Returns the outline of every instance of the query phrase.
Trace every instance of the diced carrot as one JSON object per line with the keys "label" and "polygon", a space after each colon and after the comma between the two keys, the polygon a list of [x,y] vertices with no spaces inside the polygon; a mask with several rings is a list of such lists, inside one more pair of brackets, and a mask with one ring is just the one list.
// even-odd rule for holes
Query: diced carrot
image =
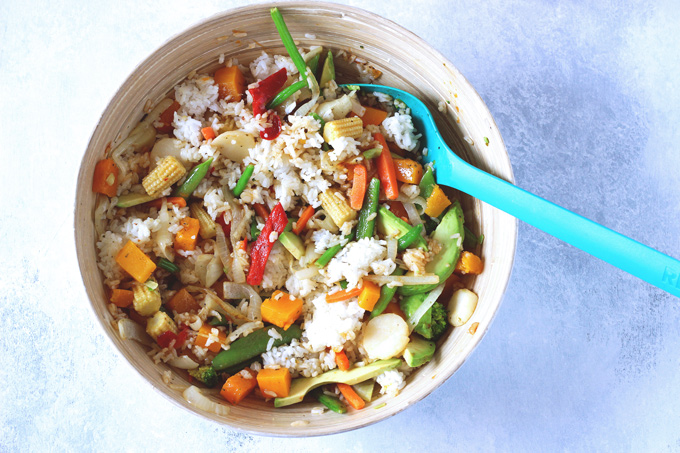
{"label": "diced carrot", "polygon": [[247,250],[247,246],[248,242],[247,238],[244,238],[240,246],[243,251],[245,251]]}
{"label": "diced carrot", "polygon": [[254,209],[256,214],[264,220],[266,221],[266,220],[269,216],[269,211],[267,207],[263,204],[259,203],[255,203],[253,206]]}
{"label": "diced carrot", "polygon": [[270,397],[285,397],[289,395],[291,382],[291,376],[288,368],[272,369],[267,369],[265,368],[260,371],[257,376],[257,381],[260,389],[265,396]]}
{"label": "diced carrot", "polygon": [[229,67],[221,68],[216,71],[214,75],[214,81],[218,84],[219,94],[219,99],[224,99],[229,96],[229,102],[239,102],[246,88],[246,82],[243,75],[237,66],[231,66]]}
{"label": "diced carrot", "polygon": [[427,199],[427,203],[426,208],[424,212],[431,217],[437,217],[443,212],[445,208],[451,205],[451,201],[447,197],[439,186],[435,184],[434,188],[431,194]]}
{"label": "diced carrot", "polygon": [[386,201],[390,208],[390,211],[400,218],[407,218],[408,220],[408,214],[402,202],[400,201]]}
{"label": "diced carrot", "polygon": [[411,159],[393,159],[395,167],[397,180],[405,183],[414,184],[419,184],[423,175],[423,168],[421,164]]}
{"label": "diced carrot", "polygon": [[329,303],[338,302],[350,299],[359,296],[362,290],[362,287],[351,288],[353,289],[342,290],[326,295],[326,301]]}
{"label": "diced carrot", "polygon": [[195,249],[197,242],[200,225],[198,219],[187,217],[180,221],[181,230],[175,234],[174,248],[180,250],[191,251]]}
{"label": "diced carrot", "polygon": [[210,140],[215,138],[216,136],[213,128],[209,126],[201,129],[201,132],[205,140]]}
{"label": "diced carrot", "polygon": [[227,379],[220,392],[220,395],[226,400],[232,404],[237,405],[256,388],[257,384],[256,373],[248,368],[246,368],[240,372],[235,374]]}
{"label": "diced carrot", "polygon": [[119,170],[113,159],[105,159],[98,162],[95,167],[92,188],[94,192],[104,194],[110,197],[114,197],[116,195],[118,186],[118,180]]}
{"label": "diced carrot", "polygon": [[345,162],[341,162],[336,165],[339,167],[344,168],[347,172],[347,180],[353,180],[354,174],[354,170],[355,164]]}
{"label": "diced carrot", "polygon": [[382,134],[377,132],[374,136],[383,149],[381,153],[377,158],[378,175],[382,186],[385,190],[386,197],[391,200],[395,200],[398,196],[398,188],[396,176],[396,172],[393,161],[386,142]]}
{"label": "diced carrot", "polygon": [[174,113],[180,109],[181,105],[175,100],[168,108],[161,113],[158,120],[156,129],[158,133],[163,134],[167,134],[172,132],[173,128],[172,124],[174,120]]}
{"label": "diced carrot", "polygon": [[372,282],[368,281],[364,281],[362,286],[362,290],[359,296],[358,301],[358,305],[365,310],[372,311],[376,303],[380,297],[380,287],[376,284]]}
{"label": "diced carrot", "polygon": [[119,307],[122,308],[128,307],[133,301],[134,296],[132,291],[128,290],[118,289],[113,289],[111,297],[110,302]]}
{"label": "diced carrot", "polygon": [[350,363],[348,358],[344,350],[335,353],[335,361],[337,366],[341,371],[345,371],[349,370],[350,366]]}
{"label": "diced carrot", "polygon": [[311,206],[307,206],[300,216],[296,223],[295,228],[294,226],[293,231],[297,236],[301,233],[309,220],[315,213],[315,209]]}
{"label": "diced carrot", "polygon": [[165,199],[168,205],[175,205],[179,207],[186,207],[186,200],[182,197],[163,197],[158,199],[150,201],[144,204],[144,206],[149,208],[153,207],[157,209],[161,209],[163,200]]}
{"label": "diced carrot", "polygon": [[368,125],[374,125],[379,126],[387,117],[388,113],[382,110],[370,107],[365,107],[365,114],[361,117],[364,127]]}
{"label": "diced carrot", "polygon": [[366,167],[360,164],[354,165],[353,185],[351,190],[350,203],[351,208],[355,210],[361,210],[363,204],[367,183],[367,176]]}
{"label": "diced carrot", "polygon": [[208,324],[203,324],[199,330],[195,339],[195,345],[205,348],[215,353],[219,352],[226,341],[226,334],[220,330]]}
{"label": "diced carrot", "polygon": [[131,241],[128,241],[118,253],[116,257],[116,262],[129,274],[138,282],[143,283],[147,281],[156,268],[156,264]]}
{"label": "diced carrot", "polygon": [[174,296],[165,304],[169,309],[178,313],[185,313],[191,311],[197,311],[201,309],[200,305],[192,295],[184,288],[176,292]]}
{"label": "diced carrot", "polygon": [[350,385],[342,383],[337,383],[338,388],[347,401],[349,405],[358,410],[365,408],[365,402],[354,390]]}
{"label": "diced carrot", "polygon": [[261,312],[263,321],[273,324],[286,330],[298,319],[302,312],[303,302],[301,299],[294,297],[283,291],[276,290],[270,298],[265,300],[261,305]]}
{"label": "diced carrot", "polygon": [[472,274],[476,275],[480,274],[483,270],[483,263],[481,259],[476,255],[472,253],[467,251],[463,251],[455,267],[455,272],[462,274]]}
{"label": "diced carrot", "polygon": [[396,314],[403,318],[405,320],[407,319],[406,316],[399,306],[399,304],[394,301],[391,301],[386,307],[383,313],[391,313]]}

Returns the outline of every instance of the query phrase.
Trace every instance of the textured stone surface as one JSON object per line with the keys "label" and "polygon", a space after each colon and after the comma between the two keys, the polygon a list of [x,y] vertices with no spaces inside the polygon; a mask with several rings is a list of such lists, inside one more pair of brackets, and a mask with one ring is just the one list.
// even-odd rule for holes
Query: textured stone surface
{"label": "textured stone surface", "polygon": [[[167,38],[208,15],[247,2],[83,2],[65,1],[0,2],[0,179],[3,183],[0,272],[0,451],[186,450],[238,450],[397,451],[441,451],[452,445],[464,450],[675,451],[680,449],[679,379],[680,311],[677,299],[521,223],[516,263],[506,298],[488,335],[462,369],[427,399],[393,418],[356,432],[311,440],[274,439],[244,435],[185,413],[157,394],[116,354],[91,316],[76,266],[72,227],[73,196],[80,158],[101,111],[132,68]],[[415,32],[451,59],[479,91],[498,123],[512,159],[518,185],[672,255],[680,257],[678,222],[680,218],[680,91],[679,10],[674,2],[580,2],[498,1],[414,2],[394,0],[350,3],[382,14]]]}

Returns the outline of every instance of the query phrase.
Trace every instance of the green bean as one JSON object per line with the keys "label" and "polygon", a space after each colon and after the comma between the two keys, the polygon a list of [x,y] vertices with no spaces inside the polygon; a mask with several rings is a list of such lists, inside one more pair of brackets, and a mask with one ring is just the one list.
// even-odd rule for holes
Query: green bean
{"label": "green bean", "polygon": [[254,164],[249,164],[245,169],[238,181],[232,192],[235,197],[239,197],[246,187],[253,173],[254,169]]}
{"label": "green bean", "polygon": [[334,245],[328,249],[316,260],[315,265],[320,268],[325,267],[330,261],[347,243],[353,239],[355,233],[352,233],[344,237],[347,240],[342,243]]}
{"label": "green bean", "polygon": [[182,197],[186,199],[190,196],[207,174],[212,164],[213,158],[211,158],[196,166],[190,170],[184,182],[180,186],[176,188],[172,195]]}
{"label": "green bean", "polygon": [[299,90],[308,86],[307,82],[305,80],[301,80],[290,85],[282,90],[271,100],[267,106],[267,108],[274,108],[282,104],[287,98],[291,96]]}
{"label": "green bean", "polygon": [[[383,285],[380,289],[380,297],[376,303],[370,315],[369,320],[381,314],[385,309],[390,302],[394,297],[397,291],[397,287],[388,287],[387,285]],[[397,267],[391,275],[396,276],[402,275],[406,272],[404,269]]]}
{"label": "green bean", "polygon": [[313,396],[321,403],[329,409],[334,412],[341,414],[346,414],[347,410],[346,406],[336,397],[325,394],[321,389],[317,389],[312,392]]}
{"label": "green bean", "polygon": [[377,217],[377,213],[380,189],[380,180],[377,178],[372,178],[369,184],[365,197],[362,210],[361,209],[357,225],[357,239],[370,238],[374,236],[375,222],[375,218]]}
{"label": "green bean", "polygon": [[172,273],[175,273],[180,271],[180,269],[177,265],[170,261],[164,258],[159,258],[161,259],[157,262],[158,266]]}
{"label": "green bean", "polygon": [[259,236],[260,235],[260,231],[257,227],[257,222],[256,217],[253,217],[252,221],[251,222],[250,233],[251,237],[251,241],[255,241]]}
{"label": "green bean", "polygon": [[419,224],[410,229],[405,235],[401,236],[398,240],[398,250],[404,250],[414,242],[417,238],[421,236],[421,233],[423,229],[423,225]]}
{"label": "green bean", "polygon": [[270,11],[272,19],[284,45],[289,55],[299,72],[305,82],[307,79],[305,62],[298,49],[286,25],[282,15],[278,8],[274,7]]}
{"label": "green bean", "polygon": [[363,155],[365,159],[372,159],[377,157],[381,154],[382,150],[382,148],[373,148],[363,152]]}

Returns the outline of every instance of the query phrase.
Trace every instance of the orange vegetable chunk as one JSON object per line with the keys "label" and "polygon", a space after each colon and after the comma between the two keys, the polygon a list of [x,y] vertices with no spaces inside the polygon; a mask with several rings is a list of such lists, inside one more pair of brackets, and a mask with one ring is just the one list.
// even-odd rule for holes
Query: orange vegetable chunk
{"label": "orange vegetable chunk", "polygon": [[110,302],[119,307],[122,308],[128,307],[132,304],[134,296],[132,291],[128,290],[118,289],[113,289],[111,297]]}
{"label": "orange vegetable chunk", "polygon": [[337,383],[338,388],[349,404],[355,409],[359,410],[365,408],[365,402],[354,390],[350,385],[342,383]]}
{"label": "orange vegetable chunk", "polygon": [[359,296],[358,301],[359,306],[363,309],[368,311],[372,311],[375,305],[380,297],[380,287],[375,283],[368,281],[364,281],[362,286],[362,290]]}
{"label": "orange vegetable chunk", "polygon": [[183,229],[176,233],[174,245],[175,249],[190,251],[194,250],[196,246],[200,227],[200,224],[198,220],[190,217],[186,217],[179,222]]}
{"label": "orange vegetable chunk", "polygon": [[362,288],[361,286],[350,289],[342,290],[331,293],[326,295],[326,301],[329,303],[344,301],[360,295]]}
{"label": "orange vegetable chunk", "polygon": [[291,376],[289,370],[286,368],[281,368],[279,369],[264,369],[259,372],[257,376],[257,381],[260,389],[266,397],[285,397],[289,395],[291,382]]}
{"label": "orange vegetable chunk", "polygon": [[[231,404],[237,405],[256,388],[257,384],[256,373],[248,368],[246,368],[241,372],[237,373],[227,379],[220,392],[220,395]],[[247,375],[251,377],[243,377]]]}
{"label": "orange vegetable chunk", "polygon": [[104,194],[110,197],[114,197],[116,195],[118,186],[118,180],[119,170],[113,159],[105,159],[98,162],[95,167],[92,187],[94,192]]}
{"label": "orange vegetable chunk", "polygon": [[387,117],[388,113],[385,111],[371,107],[364,107],[365,111],[364,115],[360,117],[362,120],[364,127],[368,125],[374,125],[379,126]]}
{"label": "orange vegetable chunk", "polygon": [[156,264],[131,241],[128,241],[118,253],[115,259],[118,264],[130,275],[137,281],[140,283],[146,282],[156,268]]}
{"label": "orange vegetable chunk", "polygon": [[222,344],[226,342],[226,334],[220,330],[208,324],[203,324],[198,332],[194,344],[216,353],[222,349]]}
{"label": "orange vegetable chunk", "polygon": [[178,313],[185,313],[191,311],[197,311],[201,309],[200,305],[190,293],[184,288],[176,293],[166,304],[169,309]]}
{"label": "orange vegetable chunk", "polygon": [[223,68],[217,70],[214,75],[214,81],[218,84],[219,92],[219,99],[224,99],[228,96],[230,96],[229,102],[239,102],[246,88],[246,82],[243,75],[237,66],[232,66]]}
{"label": "orange vegetable chunk", "polygon": [[273,293],[271,297],[263,302],[261,306],[261,310],[263,321],[268,322],[286,330],[293,324],[302,313],[303,301],[290,295],[282,291],[278,290]]}
{"label": "orange vegetable chunk", "polygon": [[215,138],[216,136],[213,128],[209,126],[201,129],[201,132],[205,140],[210,140]]}
{"label": "orange vegetable chunk", "polygon": [[396,177],[398,181],[410,184],[419,184],[423,175],[423,168],[421,164],[411,159],[393,159],[396,172]]}
{"label": "orange vegetable chunk", "polygon": [[472,274],[476,275],[480,274],[483,270],[484,266],[482,260],[476,255],[468,251],[463,251],[455,267],[455,272],[462,274]]}
{"label": "orange vegetable chunk", "polygon": [[437,217],[443,212],[445,208],[452,204],[451,202],[446,196],[442,190],[438,185],[435,185],[433,190],[430,196],[427,200],[427,204],[426,208],[424,212],[431,217]]}
{"label": "orange vegetable chunk", "polygon": [[344,350],[335,353],[335,361],[338,368],[342,371],[348,371],[350,367],[350,363],[348,358]]}
{"label": "orange vegetable chunk", "polygon": [[173,131],[173,127],[172,124],[174,120],[174,113],[180,109],[181,105],[177,101],[173,101],[173,102],[167,109],[163,111],[159,117],[158,124],[156,128],[157,132],[161,134],[167,134]]}

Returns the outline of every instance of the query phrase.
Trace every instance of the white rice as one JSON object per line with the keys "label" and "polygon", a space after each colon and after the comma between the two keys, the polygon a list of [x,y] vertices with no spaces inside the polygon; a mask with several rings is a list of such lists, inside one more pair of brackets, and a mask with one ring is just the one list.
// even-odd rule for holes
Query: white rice
{"label": "white rice", "polygon": [[410,113],[403,113],[395,112],[395,114],[386,118],[381,125],[381,130],[386,138],[394,142],[402,149],[409,151],[414,151],[418,146],[418,140],[421,136],[421,134],[415,134],[415,130]]}

